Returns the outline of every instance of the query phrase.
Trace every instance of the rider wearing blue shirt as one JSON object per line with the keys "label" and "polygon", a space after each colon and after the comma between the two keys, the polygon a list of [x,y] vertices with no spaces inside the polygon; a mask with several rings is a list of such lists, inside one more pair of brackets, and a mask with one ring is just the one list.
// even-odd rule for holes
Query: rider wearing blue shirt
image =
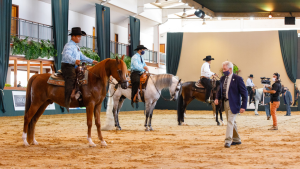
{"label": "rider wearing blue shirt", "polygon": [[65,82],[65,107],[69,113],[69,109],[71,94],[75,96],[75,92],[71,93],[74,87],[76,79],[75,66],[80,64],[80,61],[87,62],[93,64],[97,64],[98,62],[87,57],[83,55],[76,43],[79,43],[81,39],[81,36],[85,36],[87,34],[83,31],[81,31],[81,28],[77,27],[73,27],[75,28],[72,28],[71,36],[71,40],[65,45],[62,54],[61,72],[62,71]]}
{"label": "rider wearing blue shirt", "polygon": [[138,90],[140,82],[140,77],[145,71],[149,72],[149,70],[142,56],[145,52],[145,51],[143,50],[148,49],[142,45],[137,45],[139,46],[134,50],[138,52],[136,54],[132,56],[131,61],[131,79],[132,87],[131,104],[133,108],[133,102],[138,102]]}

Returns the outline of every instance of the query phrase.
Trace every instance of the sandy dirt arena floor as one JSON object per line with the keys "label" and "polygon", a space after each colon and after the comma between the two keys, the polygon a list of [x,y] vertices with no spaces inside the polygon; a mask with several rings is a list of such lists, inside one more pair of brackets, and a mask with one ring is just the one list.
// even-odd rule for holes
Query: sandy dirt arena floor
{"label": "sandy dirt arena floor", "polygon": [[[21,139],[23,124],[23,116],[13,117],[0,117],[0,168],[156,168],[277,168],[300,168],[300,112],[293,112],[291,117],[283,116],[286,112],[278,112],[279,131],[268,131],[272,124],[271,120],[267,121],[264,112],[259,112],[261,116],[254,116],[254,112],[247,112],[237,117],[238,128],[242,141],[242,145],[233,146],[229,149],[224,148],[224,142],[226,126],[217,126],[211,111],[187,111],[186,122],[189,126],[177,126],[176,111],[164,110],[155,110],[152,124],[155,131],[149,132],[144,131],[144,119],[143,111],[120,113],[120,123],[123,131],[103,131],[103,135],[108,145],[106,148],[101,148],[97,135],[96,126],[92,127],[92,137],[97,146],[90,149],[86,137],[87,133],[86,114],[43,115],[37,123],[36,132],[36,139],[40,144],[36,146],[24,147]],[[102,126],[105,121],[105,111],[101,115]]]}

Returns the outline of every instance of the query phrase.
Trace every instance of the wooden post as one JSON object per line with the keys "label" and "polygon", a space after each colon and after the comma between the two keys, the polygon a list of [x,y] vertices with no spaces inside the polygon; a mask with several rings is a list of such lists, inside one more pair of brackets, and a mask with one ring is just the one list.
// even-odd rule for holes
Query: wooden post
{"label": "wooden post", "polygon": [[14,87],[17,87],[17,59],[15,59],[14,62]]}
{"label": "wooden post", "polygon": [[43,74],[43,63],[44,62],[40,61],[40,74]]}
{"label": "wooden post", "polygon": [[27,81],[29,81],[30,75],[30,60],[28,60],[27,63]]}

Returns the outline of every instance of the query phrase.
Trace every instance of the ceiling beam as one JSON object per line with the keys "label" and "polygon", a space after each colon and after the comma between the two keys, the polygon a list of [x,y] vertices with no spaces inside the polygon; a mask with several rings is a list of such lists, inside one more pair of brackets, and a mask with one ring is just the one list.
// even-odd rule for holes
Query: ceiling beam
{"label": "ceiling beam", "polygon": [[[270,12],[261,12],[245,13],[225,13],[217,12],[216,14],[215,12],[215,17],[269,17]],[[273,18],[274,17],[292,17],[290,16],[296,17],[300,17],[300,12],[291,12],[293,13],[285,12],[271,12]]]}

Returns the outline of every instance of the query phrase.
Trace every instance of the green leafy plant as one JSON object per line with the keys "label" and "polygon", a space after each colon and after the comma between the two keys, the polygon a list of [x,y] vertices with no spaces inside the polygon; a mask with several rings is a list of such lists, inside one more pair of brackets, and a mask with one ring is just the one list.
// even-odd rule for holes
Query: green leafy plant
{"label": "green leafy plant", "polygon": [[[124,61],[126,65],[128,70],[131,68],[131,58],[130,57],[125,55],[124,60]],[[111,51],[110,56],[110,58],[115,59],[117,56],[120,60],[122,58],[120,57],[123,57],[118,54],[113,54]]]}
{"label": "green leafy plant", "polygon": [[11,85],[9,84],[5,84],[5,87],[11,87]]}
{"label": "green leafy plant", "polygon": [[28,60],[32,59],[36,59],[40,57],[42,58],[46,57],[49,59],[52,55],[53,57],[57,56],[57,52],[54,48],[53,44],[48,40],[47,41],[41,40],[41,42],[37,42],[32,40],[30,41],[28,41],[28,37],[27,37],[24,39],[20,39],[16,36],[14,36],[13,38],[12,36],[12,41],[13,45],[12,52],[13,55],[25,55],[25,58]]}
{"label": "green leafy plant", "polygon": [[80,49],[83,54],[87,57],[94,60],[99,61],[100,61],[100,58],[98,54],[91,49],[86,47],[81,47]]}
{"label": "green leafy plant", "polygon": [[238,67],[236,67],[238,66],[234,64],[233,71],[233,73],[238,75],[238,74],[240,71]]}

